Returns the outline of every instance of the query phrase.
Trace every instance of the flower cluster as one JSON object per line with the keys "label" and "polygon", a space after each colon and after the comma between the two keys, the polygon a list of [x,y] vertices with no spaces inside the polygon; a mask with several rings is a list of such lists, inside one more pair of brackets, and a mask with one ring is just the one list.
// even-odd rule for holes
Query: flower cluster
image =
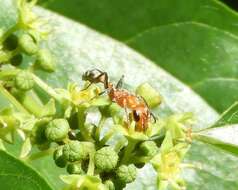
{"label": "flower cluster", "polygon": [[[69,84],[67,89],[55,89],[49,86],[34,73],[37,68],[50,73],[56,69],[55,59],[48,50],[41,47],[41,41],[47,33],[40,30],[41,21],[31,10],[35,1],[18,0],[19,20],[15,27],[3,34],[0,40],[0,62],[2,66],[0,73],[0,92],[14,105],[0,111],[0,130],[1,148],[4,148],[4,143],[14,143],[14,133],[19,134],[23,141],[20,157],[25,160],[32,160],[50,154],[54,160],[57,167],[64,168],[69,174],[60,176],[63,181],[68,185],[68,189],[97,189],[107,190],[122,189],[129,183],[133,182],[136,178],[138,169],[150,163],[158,173],[158,188],[162,190],[170,184],[177,189],[185,189],[180,177],[181,163],[185,153],[189,148],[192,138],[191,130],[192,114],[179,114],[161,118],[156,115],[156,121],[149,120],[148,127],[145,131],[136,131],[136,120],[132,118],[128,121],[129,116],[120,105],[114,102],[107,95],[100,95],[103,90],[102,85],[93,84],[89,85],[87,80],[83,88],[75,84]],[[161,95],[153,88],[146,83],[139,86],[134,94],[145,99],[149,109],[158,108],[161,102]],[[26,56],[31,58],[31,62],[25,70],[20,66]],[[38,147],[39,153],[31,153],[32,146]],[[91,115],[100,117],[98,122],[90,119]],[[39,94],[43,94],[49,99],[46,103]]]}

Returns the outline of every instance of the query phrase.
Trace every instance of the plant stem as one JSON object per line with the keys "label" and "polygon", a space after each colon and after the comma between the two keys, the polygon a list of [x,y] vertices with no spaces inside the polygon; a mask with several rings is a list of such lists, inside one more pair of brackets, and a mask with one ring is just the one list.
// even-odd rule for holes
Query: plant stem
{"label": "plant stem", "polygon": [[103,147],[114,134],[115,130],[114,128],[113,128],[109,130],[106,134],[100,141],[100,147]]}
{"label": "plant stem", "polygon": [[10,70],[2,70],[0,73],[0,79],[3,80],[14,77],[15,75],[16,77],[16,74],[20,71],[16,69],[12,69]]}
{"label": "plant stem", "polygon": [[30,112],[36,116],[40,118],[42,113],[43,107],[44,106],[39,98],[35,93],[35,92],[31,90],[32,91],[25,92],[27,93],[21,94],[23,95],[18,97],[18,98],[21,102],[24,107]]}
{"label": "plant stem", "polygon": [[123,138],[119,140],[116,144],[114,148],[114,150],[118,153],[119,153],[121,149],[125,146],[126,140],[127,139]]}
{"label": "plant stem", "polygon": [[89,135],[87,130],[86,130],[84,125],[86,120],[86,112],[85,114],[86,108],[84,107],[78,107],[77,119],[78,121],[78,127],[80,130],[80,134],[81,134],[83,139],[87,141],[91,141],[89,142],[93,141],[92,137],[90,136]]}
{"label": "plant stem", "polygon": [[0,83],[0,93],[6,97],[18,110],[24,113],[29,114],[29,112],[16,100],[14,96],[12,96]]}
{"label": "plant stem", "polygon": [[94,155],[95,154],[91,153],[89,155],[89,163],[87,173],[87,175],[92,175],[90,176],[94,175]]}
{"label": "plant stem", "polygon": [[135,147],[138,142],[137,140],[129,138],[128,140],[128,144],[125,149],[125,151],[123,155],[123,157],[121,161],[121,164],[126,164],[129,160],[129,158],[132,158],[130,156],[135,148]]}
{"label": "plant stem", "polygon": [[32,74],[34,80],[37,85],[41,88],[48,94],[56,100],[61,103],[62,103],[62,96],[61,96],[55,92],[56,91],[44,82],[38,77],[36,75]]}
{"label": "plant stem", "polygon": [[45,156],[52,155],[55,149],[53,148],[52,148],[39,152],[36,153],[31,155],[30,156],[25,158],[24,160],[27,161],[32,161],[36,160]]}
{"label": "plant stem", "polygon": [[98,143],[100,141],[100,137],[101,129],[102,129],[104,124],[106,120],[106,117],[102,115],[101,117],[98,125],[95,133],[95,138]]}

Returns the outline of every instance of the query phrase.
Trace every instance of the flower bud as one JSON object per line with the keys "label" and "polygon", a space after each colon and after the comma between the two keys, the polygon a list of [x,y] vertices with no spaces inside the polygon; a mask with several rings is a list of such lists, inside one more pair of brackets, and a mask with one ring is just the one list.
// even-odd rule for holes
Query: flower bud
{"label": "flower bud", "polygon": [[115,188],[114,183],[110,180],[106,180],[104,183],[104,184],[107,188],[109,190],[115,190]]}
{"label": "flower bud", "polygon": [[15,34],[11,34],[11,35],[7,37],[3,44],[4,49],[11,51],[17,48],[18,44],[18,38]]}
{"label": "flower bud", "polygon": [[66,138],[68,133],[69,129],[70,128],[68,123],[67,120],[63,119],[54,119],[47,125],[46,129],[45,134],[48,140],[55,142],[59,142]]}
{"label": "flower bud", "polygon": [[159,149],[154,141],[146,141],[142,143],[141,142],[139,149],[140,147],[141,152],[146,156],[153,156],[157,153]]}
{"label": "flower bud", "polygon": [[95,153],[95,164],[97,168],[101,171],[103,171],[107,172],[112,170],[117,166],[118,160],[119,158],[117,154],[114,150],[113,148],[109,147],[103,147]]}
{"label": "flower bud", "polygon": [[137,174],[137,170],[135,166],[133,165],[135,164],[131,164],[127,166],[126,165],[122,165],[117,169],[116,174],[117,176],[120,181],[120,182],[124,183],[124,184],[133,182],[136,178]]}
{"label": "flower bud", "polygon": [[87,152],[86,147],[84,147],[83,143],[80,142],[76,140],[72,141],[68,142],[70,143],[64,145],[63,150],[63,154],[66,160],[67,160],[71,162],[82,160],[86,159],[88,156],[88,150]]}
{"label": "flower bud", "polygon": [[30,90],[32,87],[33,89],[34,84],[34,81],[32,77],[31,73],[30,73],[26,71],[21,71],[16,75],[15,80],[15,85],[17,89],[25,91]]}
{"label": "flower bud", "polygon": [[22,51],[27,54],[29,55],[33,55],[33,54],[37,53],[38,49],[37,43],[36,42],[32,36],[28,34],[24,34],[20,36],[19,41],[19,46],[20,46]]}
{"label": "flower bud", "polygon": [[55,66],[56,68],[55,61],[52,55],[49,51],[50,50],[44,49],[40,49],[42,50],[39,50],[37,54],[36,65],[40,67],[42,69],[48,72],[52,72],[55,71]]}
{"label": "flower bud", "polygon": [[67,172],[70,174],[84,174],[84,172],[81,166],[81,163],[71,163],[67,165]]}
{"label": "flower bud", "polygon": [[23,57],[22,54],[17,54],[10,59],[10,64],[15,66],[19,66],[22,62],[23,61]]}
{"label": "flower bud", "polygon": [[143,97],[147,103],[150,108],[153,108],[157,106],[161,103],[161,97],[159,93],[147,83],[146,83],[139,85],[136,90],[136,94],[137,94]]}
{"label": "flower bud", "polygon": [[63,168],[66,166],[67,162],[63,155],[63,147],[61,146],[59,147],[54,151],[53,158],[55,162],[55,163],[58,167]]}

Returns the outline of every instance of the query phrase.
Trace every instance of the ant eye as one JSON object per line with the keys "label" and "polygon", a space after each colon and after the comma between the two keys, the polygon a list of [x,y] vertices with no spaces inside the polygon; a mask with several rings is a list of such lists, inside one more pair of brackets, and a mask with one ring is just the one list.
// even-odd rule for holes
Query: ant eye
{"label": "ant eye", "polygon": [[140,120],[140,116],[138,112],[135,110],[133,110],[133,117],[136,122],[138,122]]}

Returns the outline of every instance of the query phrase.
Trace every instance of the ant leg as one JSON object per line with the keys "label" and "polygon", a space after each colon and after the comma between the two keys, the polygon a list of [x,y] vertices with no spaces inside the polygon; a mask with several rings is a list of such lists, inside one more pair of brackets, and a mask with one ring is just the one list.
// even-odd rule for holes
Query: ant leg
{"label": "ant leg", "polygon": [[91,82],[89,85],[88,85],[83,89],[81,91],[87,90],[92,84]]}
{"label": "ant leg", "polygon": [[127,108],[125,106],[124,110],[125,109],[127,124],[127,127],[129,127],[130,121]]}
{"label": "ant leg", "polygon": [[[155,124],[157,120],[156,119],[155,115],[149,110],[149,113],[151,117],[152,115],[154,122]],[[146,101],[144,97],[140,96],[139,96],[144,102],[146,105],[148,109],[149,109],[148,103]]]}
{"label": "ant leg", "polygon": [[90,101],[94,99],[99,96],[103,95],[104,93],[108,92],[108,89],[105,90],[101,92],[97,95],[90,99]]}
{"label": "ant leg", "polygon": [[[104,88],[107,89],[109,87],[108,74],[105,72],[99,71],[101,70],[95,69],[100,72],[100,75],[97,76],[96,79],[104,84]],[[102,79],[100,78],[105,77]]]}
{"label": "ant leg", "polygon": [[123,83],[124,79],[124,75],[122,75],[120,79],[117,83],[116,85],[116,89],[118,89],[122,88]]}
{"label": "ant leg", "polygon": [[152,117],[154,121],[155,124],[157,120],[155,116],[151,111],[150,114]]}

